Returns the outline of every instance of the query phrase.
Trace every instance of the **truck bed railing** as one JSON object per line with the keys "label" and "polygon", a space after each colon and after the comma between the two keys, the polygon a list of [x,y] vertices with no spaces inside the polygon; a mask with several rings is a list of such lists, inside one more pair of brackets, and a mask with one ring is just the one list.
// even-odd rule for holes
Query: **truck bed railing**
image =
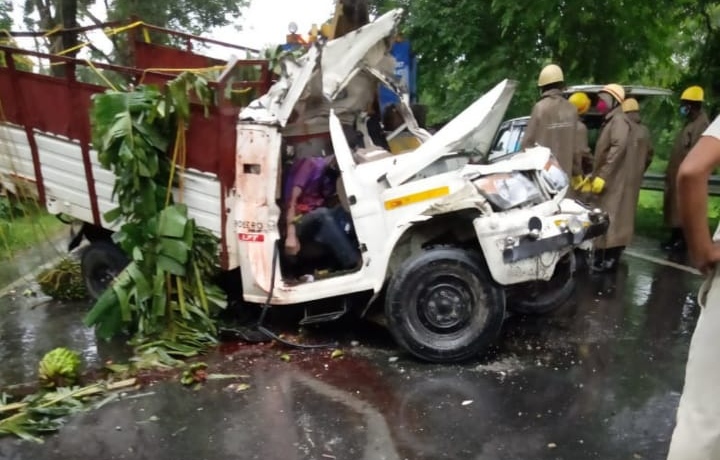
{"label": "truck bed railing", "polygon": [[[102,215],[111,205],[112,177],[99,166],[96,156],[92,151],[91,126],[89,116],[92,95],[106,91],[118,80],[129,86],[143,83],[163,85],[185,70],[203,71],[215,96],[214,103],[207,111],[199,104],[191,104],[190,124],[186,137],[186,166],[200,189],[213,205],[193,204],[198,211],[208,213],[205,220],[222,239],[221,258],[224,264],[227,256],[224,229],[227,225],[224,198],[234,183],[238,113],[244,103],[267,92],[273,80],[267,60],[230,58],[224,61],[193,52],[193,42],[225,46],[229,49],[245,53],[257,51],[248,48],[145,24],[124,22],[74,29],[75,33],[106,27],[111,27],[129,34],[131,64],[127,66],[70,57],[69,53],[51,54],[8,46],[0,46],[5,65],[0,68],[0,155],[10,159],[0,158],[0,167],[5,175],[35,186],[39,201],[52,212],[61,212],[99,226],[106,226]],[[185,48],[180,48],[147,41],[142,29],[156,33],[166,33],[185,43]],[[37,66],[24,70],[16,65],[15,57],[21,57],[18,62],[49,62],[51,66],[63,66],[63,71],[54,75],[40,71]],[[14,37],[50,36],[68,31],[12,33]],[[85,81],[91,73],[99,76],[92,82]],[[243,96],[227,98],[227,94]]]}
{"label": "truck bed railing", "polygon": [[[69,138],[89,145],[91,140],[88,116],[92,94],[105,91],[110,86],[108,81],[98,77],[98,82],[89,83],[78,79],[78,70],[84,68],[100,76],[107,72],[120,77],[130,84],[136,85],[144,83],[162,85],[176,77],[181,70],[193,69],[222,68],[216,73],[235,77],[208,82],[215,94],[215,103],[205,118],[203,107],[192,105],[191,127],[187,139],[187,166],[205,172],[218,174],[223,184],[230,186],[233,180],[232,171],[235,143],[235,126],[240,108],[237,98],[229,99],[224,96],[234,93],[244,95],[241,101],[246,103],[253,98],[265,93],[272,84],[268,61],[260,59],[241,59],[233,58],[231,62],[215,59],[177,48],[136,40],[133,47],[134,66],[121,66],[0,45],[0,53],[4,53],[6,66],[0,68],[0,102],[2,109],[2,121]],[[48,60],[54,65],[64,65],[64,76],[56,76],[38,72],[19,70],[15,64],[15,56],[39,60]],[[223,43],[217,41],[143,24],[144,27],[209,43]],[[245,50],[247,48],[227,44],[227,46]],[[39,197],[44,200],[40,183]]]}

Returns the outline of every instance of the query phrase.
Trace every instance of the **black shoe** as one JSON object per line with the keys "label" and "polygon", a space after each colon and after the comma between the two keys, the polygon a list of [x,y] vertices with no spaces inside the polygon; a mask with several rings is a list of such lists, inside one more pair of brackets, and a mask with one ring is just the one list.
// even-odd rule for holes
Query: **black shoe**
{"label": "black shoe", "polygon": [[665,248],[667,251],[674,252],[678,252],[685,251],[687,248],[686,244],[683,238],[682,240],[677,240],[672,243]]}
{"label": "black shoe", "polygon": [[607,258],[603,260],[596,260],[592,265],[590,269],[591,273],[611,273],[616,271],[619,264],[619,260],[614,258]]}
{"label": "black shoe", "polygon": [[681,229],[677,228],[673,228],[670,235],[669,239],[662,243],[661,248],[667,251],[671,251],[686,250],[684,235]]}

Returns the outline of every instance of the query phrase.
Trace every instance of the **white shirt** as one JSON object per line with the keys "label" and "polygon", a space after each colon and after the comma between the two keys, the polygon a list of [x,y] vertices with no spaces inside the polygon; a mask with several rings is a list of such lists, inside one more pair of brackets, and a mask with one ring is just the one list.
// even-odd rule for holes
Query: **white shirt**
{"label": "white shirt", "polygon": [[707,129],[703,132],[703,136],[710,136],[720,140],[720,115],[711,122]]}
{"label": "white shirt", "polygon": [[[703,136],[708,136],[713,137],[720,140],[720,115],[714,119],[703,133]],[[716,242],[720,242],[720,224],[719,224],[713,236],[713,240]]]}

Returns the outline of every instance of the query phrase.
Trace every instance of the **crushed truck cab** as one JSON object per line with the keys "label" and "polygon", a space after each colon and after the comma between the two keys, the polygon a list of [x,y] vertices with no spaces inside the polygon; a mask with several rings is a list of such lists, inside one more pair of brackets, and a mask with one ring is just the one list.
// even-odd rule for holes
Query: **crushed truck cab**
{"label": "crushed truck cab", "polygon": [[[372,302],[384,292],[384,317],[397,341],[417,357],[433,361],[463,360],[481,351],[495,337],[505,311],[504,287],[551,281],[563,259],[573,258],[573,250],[607,229],[607,218],[600,210],[591,210],[575,201],[564,199],[569,181],[548,149],[538,147],[493,164],[469,164],[471,156],[487,152],[516,87],[509,79],[499,83],[433,136],[418,125],[407,103],[401,107],[406,130],[418,139],[420,147],[396,156],[375,145],[367,135],[363,146],[351,148],[342,122],[333,109],[334,102],[359,73],[397,90],[400,101],[408,101],[407,95],[382,65],[387,53],[386,39],[392,35],[401,13],[395,10],[364,27],[309,51],[299,62],[290,62],[289,71],[264,97],[250,104],[240,115],[236,170],[237,178],[232,219],[245,301],[283,305],[369,293]],[[350,273],[334,273],[302,283],[287,277],[282,263],[281,200],[282,166],[296,160],[284,149],[291,142],[282,135],[301,95],[312,86],[313,77],[321,82],[323,95],[328,101],[327,129],[339,167],[344,206],[351,216],[362,258],[361,267]],[[566,284],[574,282],[570,271],[559,274],[567,278],[559,296],[567,295]],[[364,132],[362,115],[356,118],[355,131]],[[549,303],[560,305],[564,299],[555,296]]]}
{"label": "crushed truck cab", "polygon": [[[548,149],[537,147],[493,163],[476,160],[486,158],[516,86],[511,80],[501,81],[435,134],[427,131],[415,120],[406,88],[393,76],[393,65],[388,48],[403,11],[395,10],[358,29],[331,40],[318,40],[299,58],[288,56],[281,63],[282,72],[271,86],[263,88],[258,97],[240,110],[219,102],[205,119],[197,106],[187,134],[189,167],[183,172],[188,185],[183,193],[192,217],[221,237],[222,270],[229,276],[228,295],[247,308],[256,305],[303,305],[307,323],[336,319],[351,310],[382,319],[400,346],[421,359],[436,362],[462,361],[483,352],[496,338],[508,308],[528,313],[544,313],[566,302],[574,291],[574,250],[607,230],[607,215],[565,198],[569,181]],[[32,125],[33,116],[19,117],[5,128],[15,137],[2,140],[7,146],[27,135],[28,149],[16,149],[15,164],[23,164],[25,181],[36,184],[47,209],[83,220],[91,228],[93,260],[109,262],[83,268],[97,293],[127,263],[108,237],[112,232],[100,213],[112,207],[111,179],[98,163],[87,132],[76,136],[61,130]],[[354,240],[362,262],[350,270],[336,270],[321,253],[312,260],[289,261],[284,250],[285,181],[291,165],[316,144],[320,146],[309,155],[334,154],[338,167],[338,203],[349,215]],[[411,137],[417,147],[396,155],[379,146],[369,130],[370,117],[366,110],[381,84],[397,93],[402,124],[383,134],[389,140],[399,136]],[[63,182],[50,182],[61,168],[86,172],[64,181],[79,186],[66,190]],[[0,76],[18,88],[25,73],[0,68]],[[87,108],[89,94],[103,90],[85,85],[73,95]],[[238,61],[228,62],[218,84],[226,84]],[[6,163],[0,162],[2,180],[18,175]],[[40,137],[54,144],[38,148]],[[217,100],[222,102],[223,87],[217,86]]]}

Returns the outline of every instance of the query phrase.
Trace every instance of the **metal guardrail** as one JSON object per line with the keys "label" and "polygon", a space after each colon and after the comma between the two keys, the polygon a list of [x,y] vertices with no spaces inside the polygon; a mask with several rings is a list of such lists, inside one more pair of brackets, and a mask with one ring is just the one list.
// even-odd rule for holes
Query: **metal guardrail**
{"label": "metal guardrail", "polygon": [[[647,173],[644,176],[641,188],[647,190],[665,191],[665,174]],[[709,190],[709,195],[714,196],[720,196],[720,176],[711,176],[708,182]]]}

